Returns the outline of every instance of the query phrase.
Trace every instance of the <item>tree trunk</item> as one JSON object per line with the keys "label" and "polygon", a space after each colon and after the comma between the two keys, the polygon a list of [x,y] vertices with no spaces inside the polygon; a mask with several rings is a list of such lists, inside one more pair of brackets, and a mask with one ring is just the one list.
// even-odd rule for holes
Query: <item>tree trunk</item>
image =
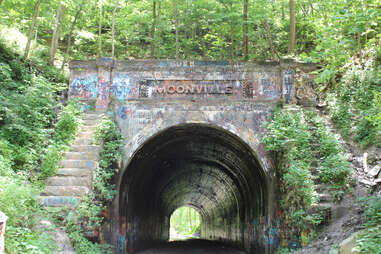
{"label": "tree trunk", "polygon": [[54,65],[54,61],[57,48],[58,44],[58,40],[60,35],[60,29],[62,22],[63,17],[64,15],[65,7],[62,2],[63,1],[60,1],[59,6],[57,10],[57,14],[55,26],[53,33],[50,51],[50,64]]}
{"label": "tree trunk", "polygon": [[114,53],[115,43],[115,20],[116,12],[118,8],[119,2],[119,0],[116,0],[115,7],[113,12],[112,21],[112,59],[114,59],[114,55],[115,51]]}
{"label": "tree trunk", "polygon": [[102,55],[102,3],[103,5],[102,0],[99,0],[99,12],[98,29],[98,49],[97,56],[99,59]]}
{"label": "tree trunk", "polygon": [[174,14],[175,24],[176,40],[176,60],[178,60],[179,56],[179,41],[178,30],[178,26],[177,9],[177,0],[173,0],[174,8]]}
{"label": "tree trunk", "polygon": [[272,52],[273,57],[276,57],[278,61],[280,61],[280,57],[278,53],[273,44],[272,37],[271,38],[271,33],[266,20],[262,21],[263,26],[265,29],[269,43],[270,48]]}
{"label": "tree trunk", "polygon": [[[234,30],[234,26],[233,19],[230,19],[230,59],[233,60],[234,58],[234,32],[235,34]],[[230,6],[230,13],[233,13],[233,4],[231,1]]]}
{"label": "tree trunk", "polygon": [[157,51],[156,49],[157,58],[159,58],[161,57],[160,53],[161,39],[161,0],[158,0],[158,17],[157,34]]}
{"label": "tree trunk", "polygon": [[296,29],[295,12],[295,4],[294,0],[290,0],[289,2],[290,14],[290,25],[289,44],[288,54],[293,54],[295,49],[295,38],[296,34],[295,33]]}
{"label": "tree trunk", "polygon": [[155,58],[155,42],[156,24],[157,20],[156,19],[156,0],[153,0],[153,19],[151,35],[152,35],[151,50],[151,58]]}
{"label": "tree trunk", "polygon": [[[32,19],[32,20],[28,37],[27,45],[26,46],[24,56],[25,59],[28,58],[29,53],[32,40],[34,28],[36,22],[37,16],[38,18],[40,4],[40,0],[37,0],[37,1],[34,8],[34,13]],[[0,3],[1,5],[1,1]]]}
{"label": "tree trunk", "polygon": [[244,60],[248,60],[248,0],[244,0],[244,5],[243,16],[244,22],[243,26],[244,34]]}
{"label": "tree trunk", "polygon": [[71,27],[70,31],[66,48],[66,50],[63,62],[62,63],[61,69],[63,70],[64,68],[65,63],[66,63],[68,58],[70,54],[71,41],[73,34],[75,26],[82,10],[84,2],[84,0],[82,0],[82,1],[76,14],[73,22],[71,26]]}

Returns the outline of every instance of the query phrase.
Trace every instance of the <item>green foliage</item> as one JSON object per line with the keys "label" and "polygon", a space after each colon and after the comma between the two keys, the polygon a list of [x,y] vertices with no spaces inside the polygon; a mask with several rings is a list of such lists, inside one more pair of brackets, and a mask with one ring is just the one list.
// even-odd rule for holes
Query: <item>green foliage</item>
{"label": "green foliage", "polygon": [[356,240],[356,250],[362,253],[373,253],[377,254],[381,253],[381,209],[381,198],[376,196],[366,198],[362,200],[366,207],[364,215],[366,219],[366,223],[363,225],[365,228],[358,236]]}
{"label": "green foliage", "polygon": [[280,185],[280,190],[283,193],[281,203],[281,205],[285,212],[296,219],[299,209],[305,209],[315,202],[314,192],[313,177],[311,171],[311,163],[313,158],[312,149],[312,136],[308,129],[308,125],[305,119],[304,111],[300,110],[285,110],[276,112],[273,119],[266,127],[268,131],[267,135],[261,140],[266,145],[266,149],[278,152],[283,165],[279,165]]}
{"label": "green foliage", "polygon": [[44,179],[49,176],[55,175],[59,165],[59,161],[63,158],[63,153],[67,148],[68,143],[73,140],[77,131],[79,127],[80,121],[80,107],[78,101],[69,101],[68,105],[64,107],[59,117],[54,129],[53,142],[47,147],[45,157],[44,157],[40,167],[40,177]]}
{"label": "green foliage", "polygon": [[10,50],[0,42],[0,139],[2,144],[6,144],[8,150],[13,150],[7,155],[2,155],[5,160],[12,166],[12,171],[30,174],[36,169],[44,154],[45,147],[49,144],[49,140],[53,132],[51,126],[56,114],[54,109],[57,104],[57,93],[59,93],[61,85],[54,83],[45,76],[41,75],[41,71],[23,62]]}
{"label": "green foliage", "polygon": [[114,197],[116,192],[115,190],[115,186],[112,182],[113,177],[117,168],[117,164],[121,156],[121,151],[122,143],[123,139],[117,126],[111,119],[104,119],[96,126],[95,139],[97,144],[102,145],[102,149],[100,153],[99,167],[97,168],[94,186],[96,190],[96,199],[105,202],[110,202]]}
{"label": "green foliage", "polygon": [[50,253],[54,250],[55,246],[53,239],[45,230],[36,227],[39,217],[42,216],[42,212],[39,207],[36,197],[39,190],[32,186],[27,184],[25,181],[14,175],[11,177],[0,176],[0,199],[1,211],[5,213],[9,217],[7,223],[5,238],[6,245],[6,253],[12,254],[25,253],[35,254]]}
{"label": "green foliage", "polygon": [[380,80],[381,69],[377,64],[374,53],[369,50],[368,57],[364,60],[364,65],[360,65],[352,63],[347,67],[343,77],[337,87],[328,98],[329,104],[329,113],[334,123],[341,131],[344,137],[353,139],[365,147],[374,144],[381,146],[381,114],[381,105],[380,101],[381,97],[381,78]]}
{"label": "green foliage", "polygon": [[[278,160],[278,173],[280,181],[280,204],[285,213],[285,221],[299,231],[309,228],[316,228],[323,220],[321,213],[307,214],[307,209],[317,202],[317,196],[313,186],[318,183],[327,183],[329,187],[337,200],[341,199],[345,191],[349,188],[348,183],[350,179],[350,172],[349,165],[343,155],[343,148],[337,137],[327,128],[323,119],[313,112],[304,110],[295,106],[279,109],[275,113],[272,121],[266,124],[267,134],[262,140],[268,150],[276,152]],[[282,253],[288,253],[285,248]]]}
{"label": "green foliage", "polygon": [[[191,235],[197,232],[200,233],[201,218],[200,214],[194,209],[190,207],[180,207],[173,212],[170,219],[170,226],[172,230],[171,231],[175,230],[178,235],[183,236]],[[173,237],[176,238],[176,236]]]}
{"label": "green foliage", "polygon": [[65,227],[65,231],[68,233],[75,250],[79,254],[95,253],[98,254],[107,254],[112,253],[111,246],[105,244],[101,244],[95,243],[87,239],[85,229],[90,225],[94,228],[99,228],[103,219],[99,216],[103,207],[102,204],[98,204],[95,200],[92,194],[82,199],[80,204],[76,208],[75,212],[71,211],[65,219],[63,223]]}
{"label": "green foliage", "polygon": [[348,189],[351,173],[349,164],[344,157],[344,149],[339,140],[339,137],[334,135],[325,125],[324,120],[315,113],[309,111],[308,115],[309,121],[313,127],[311,129],[318,147],[318,171],[319,181],[330,185],[331,190],[334,195],[336,200],[340,200],[344,194],[344,191]]}
{"label": "green foliage", "polygon": [[6,232],[6,253],[12,254],[25,253],[37,254],[48,253],[53,253],[56,248],[54,236],[50,230],[41,227],[39,223],[46,215],[39,205],[37,198],[40,182],[35,180],[53,174],[53,168],[57,167],[59,157],[63,151],[63,146],[69,142],[78,126],[77,116],[79,112],[74,102],[70,102],[63,110],[58,119],[55,129],[51,128],[55,122],[57,111],[61,111],[62,106],[58,102],[58,96],[63,87],[61,83],[65,81],[62,76],[57,76],[53,66],[32,62],[24,62],[11,50],[1,42],[0,47],[0,187],[0,208],[9,217]]}

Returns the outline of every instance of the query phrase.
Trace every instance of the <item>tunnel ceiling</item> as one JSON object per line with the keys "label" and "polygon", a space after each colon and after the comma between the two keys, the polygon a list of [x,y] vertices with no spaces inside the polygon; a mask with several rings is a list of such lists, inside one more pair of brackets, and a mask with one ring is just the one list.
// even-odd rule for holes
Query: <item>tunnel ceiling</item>
{"label": "tunnel ceiling", "polygon": [[174,210],[185,205],[191,206],[200,212],[203,219],[217,215],[222,218],[240,218],[244,220],[246,215],[263,214],[265,208],[266,185],[264,173],[248,145],[235,135],[222,129],[205,125],[195,124],[189,124],[170,128],[153,137],[142,146],[135,154],[125,172],[120,189],[121,194],[120,209],[120,214],[141,218],[141,222],[156,217],[169,217]]}

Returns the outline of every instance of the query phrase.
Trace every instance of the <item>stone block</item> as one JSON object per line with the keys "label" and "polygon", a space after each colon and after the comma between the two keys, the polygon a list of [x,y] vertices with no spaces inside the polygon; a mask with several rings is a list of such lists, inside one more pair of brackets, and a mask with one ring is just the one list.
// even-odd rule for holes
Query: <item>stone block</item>
{"label": "stone block", "polygon": [[62,168],[58,170],[57,175],[62,176],[88,176],[92,175],[93,171],[93,170],[86,169],[82,168]]}
{"label": "stone block", "polygon": [[87,176],[80,177],[78,176],[52,176],[54,177],[49,177],[46,182],[47,185],[52,186],[87,186],[87,187],[91,186],[91,178]]}
{"label": "stone block", "polygon": [[376,177],[379,173],[381,170],[381,165],[377,165],[373,167],[368,173],[368,175],[372,177]]}
{"label": "stone block", "polygon": [[93,160],[62,160],[60,163],[61,167],[66,168],[82,168],[94,170],[95,169],[98,167],[98,162],[97,162]]}
{"label": "stone block", "polygon": [[74,145],[91,145],[93,143],[93,139],[91,138],[78,138],[74,141]]}
{"label": "stone block", "polygon": [[100,146],[96,145],[73,145],[70,147],[70,151],[73,152],[88,152],[99,153],[101,149]]}
{"label": "stone block", "polygon": [[339,253],[342,254],[359,254],[359,252],[358,251],[354,251],[353,249],[355,246],[356,242],[356,238],[358,233],[354,233],[348,238],[343,241],[340,245],[340,249]]}
{"label": "stone block", "polygon": [[87,195],[89,192],[89,188],[82,186],[46,186],[42,194],[46,196],[80,196]]}
{"label": "stone block", "polygon": [[64,157],[67,160],[98,160],[99,158],[99,154],[96,150],[95,152],[65,152]]}

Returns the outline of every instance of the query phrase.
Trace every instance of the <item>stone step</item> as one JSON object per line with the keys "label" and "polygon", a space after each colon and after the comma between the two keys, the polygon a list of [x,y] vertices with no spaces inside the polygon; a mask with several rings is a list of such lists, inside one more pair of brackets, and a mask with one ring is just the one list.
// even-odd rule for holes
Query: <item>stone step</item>
{"label": "stone step", "polygon": [[49,207],[74,207],[78,205],[80,203],[81,199],[80,197],[70,196],[40,196],[39,199],[41,205]]}
{"label": "stone step", "polygon": [[76,138],[74,142],[74,145],[91,145],[93,143],[93,139],[89,138]]}
{"label": "stone step", "polygon": [[97,152],[65,152],[64,154],[64,158],[67,160],[98,160],[99,158],[99,153]]}
{"label": "stone step", "polygon": [[324,193],[320,193],[318,194],[319,200],[320,203],[325,202],[331,202],[332,200],[332,196],[330,194]]}
{"label": "stone step", "polygon": [[99,163],[93,160],[62,160],[60,163],[61,167],[66,168],[83,168],[87,169],[92,170],[96,169]]}
{"label": "stone step", "polygon": [[92,175],[94,171],[92,170],[87,169],[83,168],[60,168],[57,173],[57,176],[92,176]]}
{"label": "stone step", "polygon": [[90,190],[89,189],[88,187],[82,186],[46,186],[43,192],[42,193],[43,196],[83,196],[88,194]]}
{"label": "stone step", "polygon": [[99,153],[101,149],[102,148],[98,145],[73,145],[70,147],[70,151],[73,152],[88,152]]}
{"label": "stone step", "polygon": [[328,185],[326,184],[319,184],[315,185],[315,190],[318,192],[323,192],[328,190]]}
{"label": "stone step", "polygon": [[84,139],[92,139],[94,135],[94,131],[82,131],[77,134],[77,138]]}
{"label": "stone step", "polygon": [[75,176],[52,176],[54,177],[49,177],[46,182],[46,185],[51,186],[83,186],[90,187],[91,185],[91,177],[87,176],[81,176],[83,177]]}
{"label": "stone step", "polygon": [[88,113],[83,115],[83,120],[97,120],[102,118],[102,114],[92,114]]}
{"label": "stone step", "polygon": [[95,132],[95,126],[81,125],[79,130],[82,132],[82,131],[85,132]]}
{"label": "stone step", "polygon": [[83,125],[88,126],[96,126],[98,121],[97,119],[84,119],[83,121]]}

